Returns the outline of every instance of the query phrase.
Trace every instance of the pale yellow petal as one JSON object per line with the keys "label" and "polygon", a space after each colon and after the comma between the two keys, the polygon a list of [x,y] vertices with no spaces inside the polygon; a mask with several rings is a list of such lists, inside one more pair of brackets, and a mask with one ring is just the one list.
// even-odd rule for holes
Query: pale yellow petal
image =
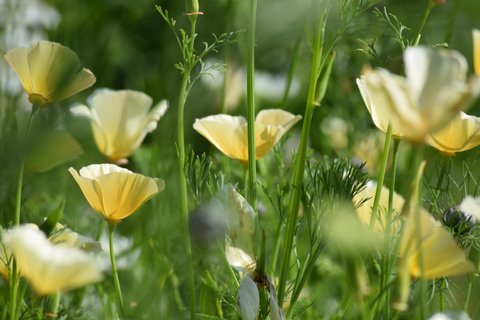
{"label": "pale yellow petal", "polygon": [[97,179],[98,184],[101,189],[101,200],[103,204],[103,213],[108,220],[122,220],[136,211],[148,200],[164,189],[164,182],[159,179],[149,178],[139,174],[127,174],[118,172],[114,172],[102,176]]}
{"label": "pale yellow petal", "polygon": [[[433,219],[433,218],[425,209],[421,208],[417,208],[417,210],[413,211],[411,216],[407,218],[405,224],[400,245],[400,256],[405,257],[409,257],[416,249],[419,238],[422,242],[426,239],[431,235],[434,229],[439,223]],[[418,233],[415,224],[415,219],[414,214],[419,214],[420,231]]]}
{"label": "pale yellow petal", "polygon": [[54,245],[48,241],[42,231],[23,225],[8,231],[4,236],[4,240],[6,244],[12,251],[15,256],[18,268],[21,275],[25,276],[38,294],[43,295],[54,293],[60,290],[64,290],[83,286],[89,283],[98,281],[101,277],[100,269],[93,257],[77,248],[71,247],[64,245]]}
{"label": "pale yellow petal", "polygon": [[79,186],[87,201],[94,210],[100,213],[103,209],[103,207],[100,196],[95,189],[94,184],[94,180],[90,178],[81,176],[78,173],[74,168],[69,168],[68,170],[71,174]]}
{"label": "pale yellow petal", "polygon": [[473,29],[472,33],[473,37],[473,53],[474,69],[476,74],[480,76],[480,30],[476,29]]}
{"label": "pale yellow petal", "polygon": [[14,69],[23,87],[27,94],[33,93],[32,92],[31,77],[30,70],[27,58],[28,54],[28,48],[16,48],[7,52],[4,56],[6,60]]}
{"label": "pale yellow petal", "polygon": [[80,92],[92,86],[96,82],[96,78],[92,72],[88,69],[84,68],[79,71],[79,72],[72,76],[64,86],[60,86],[52,93],[50,98],[54,101],[60,101],[72,96],[79,92]]}
{"label": "pale yellow petal", "polygon": [[468,115],[461,111],[448,125],[441,130],[428,136],[427,139],[428,144],[442,152],[449,154],[453,154],[474,148],[480,144],[480,118]]}
{"label": "pale yellow petal", "polygon": [[245,118],[238,116],[233,116],[221,114],[219,115],[210,116],[200,119],[196,119],[193,128],[207,139],[222,152],[229,157],[244,161],[248,161],[248,157],[247,124]]}
{"label": "pale yellow petal", "polygon": [[[464,251],[458,246],[457,242],[449,232],[440,225],[436,225],[433,229],[433,231],[421,245],[422,251],[424,271],[423,277],[427,279],[433,279],[443,277],[459,275],[475,271],[474,265],[467,259]],[[420,277],[421,273],[419,264],[419,257],[418,250],[409,257],[409,268],[410,274],[414,277]]]}
{"label": "pale yellow petal", "polygon": [[[375,183],[369,182],[365,188],[354,196],[353,200],[354,204],[362,203],[356,209],[357,214],[363,223],[368,226],[370,222],[377,184]],[[380,232],[385,231],[386,225],[386,219],[385,215],[388,209],[389,201],[389,196],[390,190],[382,185],[382,190],[379,202],[379,208],[377,220],[374,220],[373,230]],[[394,192],[393,195],[393,203],[392,207],[394,211],[391,215],[393,220],[401,211],[405,201],[402,196]],[[394,222],[392,230],[395,231],[398,225]]]}

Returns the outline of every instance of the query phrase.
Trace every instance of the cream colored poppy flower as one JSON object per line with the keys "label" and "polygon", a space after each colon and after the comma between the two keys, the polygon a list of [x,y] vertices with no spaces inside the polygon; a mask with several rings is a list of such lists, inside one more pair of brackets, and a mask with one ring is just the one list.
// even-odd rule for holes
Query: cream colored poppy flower
{"label": "cream colored poppy flower", "polygon": [[476,29],[473,29],[472,33],[473,37],[473,53],[474,69],[476,74],[480,76],[480,30]]}
{"label": "cream colored poppy flower", "polygon": [[410,47],[405,50],[404,58],[406,78],[392,74],[385,70],[368,71],[356,81],[364,101],[377,128],[386,132],[390,123],[394,137],[410,140],[415,143],[423,143],[427,134],[435,133],[443,128],[462,110],[468,107],[478,95],[480,88],[480,82],[476,79],[466,83],[467,62],[460,53],[450,50],[436,50],[425,47]]}
{"label": "cream colored poppy flower", "polygon": [[[244,162],[248,162],[248,139],[247,122],[245,118],[241,116],[234,116],[223,114],[219,114],[196,120],[193,126],[194,129],[206,138],[222,152],[229,157],[240,160]],[[279,109],[267,109],[259,112],[256,118],[255,125],[255,149],[256,159],[262,158],[269,152],[285,133],[299,121],[302,117]]]}
{"label": "cream colored poppy flower", "polygon": [[145,138],[146,134],[156,129],[157,123],[167,110],[168,105],[165,99],[160,102],[151,109],[152,103],[152,98],[142,92],[130,90],[121,90],[117,91],[106,89],[101,89],[94,92],[88,99],[89,108],[85,105],[79,105],[71,108],[71,112],[75,115],[87,118],[91,121],[91,125],[95,141],[99,151],[111,161],[118,163],[132,154],[141,144]]}
{"label": "cream colored poppy flower", "polygon": [[408,217],[405,226],[400,245],[400,267],[406,267],[412,278],[417,278],[422,276],[420,267],[419,254],[417,242],[420,238],[424,272],[422,278],[429,279],[459,275],[475,271],[474,265],[467,259],[464,251],[458,246],[457,242],[452,235],[423,208],[419,208],[416,214],[420,214],[420,232],[416,232],[414,217]]}
{"label": "cream colored poppy flower", "polygon": [[[361,204],[355,208],[358,216],[363,223],[368,226],[372,215],[372,209],[377,186],[376,182],[369,181],[364,189],[355,195],[353,199],[354,204]],[[384,232],[386,228],[386,213],[388,209],[389,201],[389,196],[390,190],[382,185],[382,190],[379,203],[378,217],[373,221],[373,230],[377,232]],[[394,220],[401,212],[405,201],[403,197],[395,192],[393,193],[393,203],[392,207],[394,211],[392,214],[392,230],[398,230],[398,220]]]}
{"label": "cream colored poppy flower", "polygon": [[79,172],[72,168],[68,169],[76,181],[92,208],[110,222],[118,222],[132,214],[137,210],[148,200],[164,189],[165,185],[163,180],[156,178],[147,177],[130,171],[112,164],[96,164],[81,168]]}
{"label": "cream colored poppy flower", "polygon": [[4,243],[12,252],[16,260],[17,265],[21,275],[25,277],[39,295],[47,295],[58,291],[81,287],[93,282],[99,281],[102,276],[100,269],[96,262],[94,257],[83,251],[77,248],[62,244],[56,245],[50,242],[46,237],[43,232],[27,225],[21,225],[6,232],[3,237]]}
{"label": "cream colored poppy flower", "polygon": [[465,112],[460,112],[448,125],[439,131],[427,137],[427,143],[441,152],[450,156],[458,152],[466,151],[476,147],[476,146],[480,145],[480,118],[463,113]]}
{"label": "cream colored poppy flower", "polygon": [[40,41],[28,48],[16,48],[9,51],[4,55],[5,59],[14,69],[24,89],[28,95],[31,103],[41,106],[45,106],[51,103],[65,99],[91,86],[95,83],[96,79],[91,71],[82,67],[76,54],[69,48],[54,42],[44,41]]}

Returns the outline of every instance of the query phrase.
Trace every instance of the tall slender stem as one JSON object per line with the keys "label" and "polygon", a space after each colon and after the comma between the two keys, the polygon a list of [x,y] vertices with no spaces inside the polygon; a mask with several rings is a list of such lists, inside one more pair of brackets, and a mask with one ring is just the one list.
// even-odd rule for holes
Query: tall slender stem
{"label": "tall slender stem", "polygon": [[123,317],[124,314],[124,304],[123,297],[122,293],[116,265],[116,260],[115,256],[114,247],[113,236],[116,223],[110,222],[108,222],[109,240],[109,244],[110,258],[111,264],[114,283],[117,297],[117,301],[120,312]]}
{"label": "tall slender stem", "polygon": [[188,209],[188,196],[187,183],[185,173],[185,153],[184,130],[184,111],[187,94],[187,87],[190,77],[190,71],[184,73],[182,80],[178,105],[178,116],[177,123],[179,166],[180,183],[181,211],[183,220],[182,222],[184,229],[184,244],[188,267],[188,277],[190,300],[190,311],[191,319],[196,319],[196,299],[194,279],[194,272],[190,233],[188,223],[189,216]]}
{"label": "tall slender stem", "polygon": [[32,109],[29,116],[25,132],[25,135],[20,137],[21,141],[20,154],[20,164],[19,173],[17,181],[16,200],[15,204],[14,221],[14,225],[20,225],[21,205],[22,191],[24,171],[25,158],[25,154],[27,149],[25,144],[28,143],[28,138],[30,133],[30,129],[32,124],[34,115],[37,109],[35,105],[32,105]]}
{"label": "tall slender stem", "polygon": [[416,34],[414,38],[413,46],[417,46],[419,44],[422,32],[427,20],[432,9],[436,4],[436,3],[430,0],[425,10],[420,24],[416,32]]}
{"label": "tall slender stem", "polygon": [[378,210],[384,179],[385,177],[389,154],[391,140],[392,138],[392,128],[389,123],[387,130],[382,157],[380,170],[377,181],[377,185],[375,194],[374,201],[372,208],[372,212],[369,223],[369,227],[373,228],[374,222],[378,217]]}
{"label": "tall slender stem", "polygon": [[255,41],[256,19],[257,0],[250,0],[250,20],[248,42],[247,65],[247,111],[248,133],[248,170],[249,174],[248,185],[248,200],[252,207],[256,209],[256,166],[255,143],[255,100],[254,83],[255,61]]}
{"label": "tall slender stem", "polygon": [[309,88],[300,142],[296,158],[292,181],[292,188],[287,215],[285,238],[284,246],[278,285],[278,301],[280,306],[282,305],[285,297],[287,276],[290,265],[290,260],[299,208],[304,174],[307,147],[311,124],[315,107],[315,102],[316,86],[319,75],[320,64],[322,48],[322,19],[316,16],[316,25],[315,23],[312,63],[311,68]]}

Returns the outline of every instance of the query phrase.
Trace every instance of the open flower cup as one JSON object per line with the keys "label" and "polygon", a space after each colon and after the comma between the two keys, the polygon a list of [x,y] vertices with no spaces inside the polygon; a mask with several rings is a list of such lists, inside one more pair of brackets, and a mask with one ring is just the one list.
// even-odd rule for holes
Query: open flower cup
{"label": "open flower cup", "polygon": [[25,91],[28,94],[30,103],[43,107],[51,103],[63,100],[91,86],[95,83],[96,79],[91,71],[82,67],[76,54],[70,49],[58,43],[46,41],[40,41],[28,48],[16,48],[9,51],[4,55],[5,59],[14,69]]}
{"label": "open flower cup", "polygon": [[166,100],[162,100],[158,104],[151,108],[153,101],[151,97],[144,93],[138,91],[128,90],[122,90],[116,91],[108,89],[98,89],[88,99],[88,104],[90,108],[85,105],[78,105],[71,108],[71,112],[77,116],[84,117],[90,120],[93,133],[96,144],[100,152],[110,161],[116,163],[124,162],[141,144],[148,133],[156,129],[157,123],[167,110],[168,105]]}
{"label": "open flower cup", "polygon": [[423,143],[427,135],[439,131],[458,115],[461,110],[465,110],[474,100],[480,92],[480,83],[476,77],[466,82],[467,63],[464,57],[459,53],[451,50],[436,50],[425,47],[410,47],[405,50],[404,57],[406,78],[395,75],[383,69],[369,70],[357,81],[361,94],[374,123],[381,131],[386,132],[389,124],[392,128],[393,136],[400,139],[406,139],[414,143]]}
{"label": "open flower cup", "polygon": [[112,164],[95,164],[83,168],[78,172],[74,169],[70,167],[69,171],[77,182],[85,197],[93,209],[104,217],[108,221],[112,223],[116,223],[129,216],[141,207],[144,203],[163,190],[165,186],[164,181],[160,179],[147,177],[130,171]]}
{"label": "open flower cup", "polygon": [[[193,128],[211,142],[218,149],[230,158],[238,159],[244,162],[248,162],[248,125],[246,119],[241,116],[234,116],[223,114],[209,116],[201,119],[196,119]],[[295,125],[302,117],[282,110],[274,109],[267,109],[259,112],[256,118],[255,125],[255,151],[256,159],[260,159],[270,152],[283,135]]]}

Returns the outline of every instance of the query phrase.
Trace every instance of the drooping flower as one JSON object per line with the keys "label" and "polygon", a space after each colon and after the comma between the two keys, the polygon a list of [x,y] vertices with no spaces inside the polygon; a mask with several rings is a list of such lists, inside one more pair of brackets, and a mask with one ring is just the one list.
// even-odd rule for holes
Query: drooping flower
{"label": "drooping flower", "polygon": [[63,100],[91,86],[95,83],[96,79],[91,71],[82,67],[76,54],[70,49],[58,43],[46,41],[40,41],[28,48],[16,48],[7,52],[4,56],[7,61],[14,69],[26,93],[28,94],[30,102],[43,107],[51,103]]}
{"label": "drooping flower", "polygon": [[427,140],[426,140],[428,144],[445,154],[451,156],[458,152],[466,151],[476,147],[476,146],[480,145],[480,118],[463,113],[465,112],[460,112],[452,121],[448,123],[446,127],[435,133],[428,135]]}
{"label": "drooping flower", "polygon": [[[200,119],[196,119],[193,128],[206,138],[222,152],[229,157],[240,160],[244,162],[248,162],[248,141],[247,122],[245,118],[241,116],[234,116],[223,114],[218,114]],[[255,123],[255,149],[256,159],[262,158],[269,152],[285,133],[299,121],[302,117],[282,110],[275,109],[261,110],[257,115]]]}
{"label": "drooping flower", "polygon": [[3,241],[5,245],[14,255],[20,274],[26,278],[39,295],[47,295],[58,291],[81,287],[93,282],[99,281],[102,276],[100,269],[96,262],[94,257],[79,249],[65,244],[60,244],[56,245],[50,242],[42,231],[27,225],[23,225],[14,228],[5,233],[3,237]]}
{"label": "drooping flower", "polygon": [[116,223],[129,216],[137,210],[148,200],[164,189],[165,185],[163,180],[156,178],[147,177],[130,171],[112,164],[94,164],[83,168],[78,172],[72,168],[68,169],[76,181],[90,205],[109,222]]}
{"label": "drooping flower", "polygon": [[445,126],[462,110],[468,107],[478,94],[480,89],[480,82],[474,79],[466,83],[467,62],[460,53],[450,50],[436,50],[421,46],[406,48],[404,55],[406,78],[392,74],[385,70],[381,69],[366,72],[357,82],[361,94],[374,123],[378,128],[386,133],[389,123],[392,128],[392,133],[395,137],[409,140],[415,143],[423,143],[427,135],[439,131]]}
{"label": "drooping flower", "polygon": [[84,117],[90,120],[93,133],[96,144],[100,152],[112,162],[120,162],[132,154],[141,144],[145,138],[146,134],[156,129],[157,123],[167,110],[168,104],[164,99],[152,108],[152,98],[142,92],[130,90],[121,90],[117,91],[106,89],[101,89],[94,92],[88,99],[89,108],[85,105],[79,105],[71,108],[71,112],[75,115]]}

